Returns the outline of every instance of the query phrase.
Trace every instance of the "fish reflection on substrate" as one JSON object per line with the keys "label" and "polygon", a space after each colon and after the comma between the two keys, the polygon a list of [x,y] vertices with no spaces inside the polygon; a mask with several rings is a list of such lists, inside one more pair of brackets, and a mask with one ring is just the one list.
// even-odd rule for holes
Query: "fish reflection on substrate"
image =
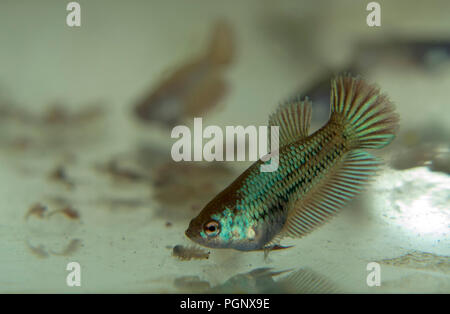
{"label": "fish reflection on substrate", "polygon": [[[238,274],[231,277],[223,283],[209,289],[209,282],[202,280],[196,276],[186,276],[175,279],[174,284],[177,288],[192,292],[203,293],[238,294],[277,294],[281,293],[302,294],[337,293],[342,292],[340,288],[327,278],[316,272],[307,268],[302,268],[296,271],[273,271],[272,268],[258,268],[246,273]],[[277,277],[288,272],[291,272],[287,275]],[[274,277],[278,278],[275,281]]]}
{"label": "fish reflection on substrate", "polygon": [[260,167],[265,162],[259,159],[217,196],[190,222],[186,235],[196,243],[213,248],[231,248],[243,251],[264,250],[267,254],[270,250],[282,248],[279,242],[285,237],[300,238],[326,222],[340,210],[347,202],[364,189],[368,182],[376,173],[381,161],[366,151],[368,149],[378,149],[387,145],[394,139],[398,123],[398,117],[391,102],[375,86],[367,84],[364,80],[347,76],[341,76],[332,80],[331,114],[328,123],[313,134],[309,135],[312,105],[308,99],[302,101],[296,100],[282,104],[269,119],[269,126],[279,126],[279,161],[278,170],[271,172],[261,172]]}
{"label": "fish reflection on substrate", "polygon": [[230,26],[226,23],[222,21],[217,23],[213,31],[211,41],[207,51],[200,57],[184,65],[163,81],[146,97],[135,106],[135,113],[138,118],[145,122],[157,122],[167,127],[173,127],[180,123],[184,118],[189,117],[199,116],[217,106],[218,102],[224,97],[227,89],[227,85],[223,76],[223,71],[225,67],[231,63],[233,55],[233,40]]}
{"label": "fish reflection on substrate", "polygon": [[187,292],[188,293],[203,293],[209,289],[211,284],[207,281],[202,280],[197,276],[182,276],[177,278],[176,278],[173,283],[175,287],[179,290],[182,290]]}

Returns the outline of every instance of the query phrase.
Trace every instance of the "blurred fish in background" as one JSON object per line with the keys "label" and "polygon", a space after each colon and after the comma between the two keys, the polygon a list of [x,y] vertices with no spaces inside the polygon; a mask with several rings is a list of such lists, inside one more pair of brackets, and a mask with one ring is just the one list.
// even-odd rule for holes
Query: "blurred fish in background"
{"label": "blurred fish in background", "polygon": [[309,95],[314,102],[314,111],[312,124],[316,125],[327,119],[329,113],[328,106],[330,95],[329,90],[330,78],[337,73],[349,73],[361,75],[367,75],[370,70],[378,67],[383,64],[392,64],[416,67],[422,71],[434,71],[441,63],[449,60],[450,54],[450,39],[428,40],[409,40],[392,38],[392,40],[387,40],[380,42],[360,43],[355,46],[353,52],[353,57],[351,57],[349,63],[341,65],[341,67],[333,69],[325,68],[322,75],[315,79],[312,79],[309,85],[304,86],[293,92],[293,95]]}
{"label": "blurred fish in background", "polygon": [[[139,144],[134,150],[113,158],[104,165],[100,165],[98,169],[110,175],[112,179],[132,183],[139,182],[150,185],[152,189],[152,197],[158,204],[157,216],[172,220],[187,219],[196,211],[211,197],[217,193],[233,176],[233,171],[224,163],[174,163],[167,149],[158,143],[150,140]],[[233,62],[235,46],[231,27],[225,20],[218,20],[213,26],[207,50],[193,60],[188,60],[156,86],[152,86],[149,94],[133,107],[135,116],[146,125],[157,125],[166,128],[171,128],[193,117],[204,116],[216,108],[228,90],[227,83],[224,76],[225,70]],[[141,201],[135,201],[136,206],[140,206]]]}
{"label": "blurred fish in background", "polygon": [[[308,95],[313,102],[312,129],[318,128],[328,119],[330,94],[329,90],[330,78],[339,73],[348,73],[364,77],[370,75],[371,71],[388,66],[393,66],[402,70],[414,69],[425,74],[436,75],[443,64],[450,61],[450,37],[443,35],[423,36],[406,36],[396,33],[388,33],[376,40],[356,39],[350,49],[350,55],[346,60],[337,64],[332,64],[322,55],[319,43],[314,39],[321,35],[317,17],[327,11],[323,6],[319,5],[313,9],[312,14],[299,17],[280,12],[267,15],[261,23],[267,37],[284,51],[291,63],[320,65],[316,71],[320,74],[313,75],[307,82],[293,91],[289,96]],[[429,125],[419,128],[404,124],[400,130],[399,139],[396,144],[385,151],[392,153],[388,164],[396,169],[401,170],[422,166],[426,166],[432,171],[450,173],[450,134],[439,125]]]}
{"label": "blurred fish in background", "polygon": [[145,122],[157,122],[169,128],[173,127],[178,124],[186,118],[190,117],[199,116],[209,111],[218,105],[225,95],[227,90],[227,84],[223,75],[224,71],[231,63],[233,59],[234,48],[232,31],[230,26],[225,21],[218,21],[213,30],[209,46],[206,52],[196,59],[188,61],[159,84],[151,90],[150,94],[144,97],[144,99],[135,106],[135,113],[139,119]]}
{"label": "blurred fish in background", "polygon": [[99,103],[89,104],[81,109],[76,110],[68,109],[68,105],[59,103],[50,104],[43,113],[36,113],[30,110],[25,109],[24,105],[19,105],[12,101],[2,101],[0,104],[0,114],[1,128],[0,145],[12,150],[21,152],[26,151],[45,151],[52,150],[57,151],[70,150],[75,147],[79,147],[85,145],[92,145],[104,135],[104,108]]}

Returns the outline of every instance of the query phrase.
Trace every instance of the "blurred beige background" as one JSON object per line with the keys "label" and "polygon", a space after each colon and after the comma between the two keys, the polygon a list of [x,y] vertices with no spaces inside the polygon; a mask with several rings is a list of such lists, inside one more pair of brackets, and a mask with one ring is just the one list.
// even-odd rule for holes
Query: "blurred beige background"
{"label": "blurred beige background", "polygon": [[[67,1],[27,1],[3,0],[0,6],[0,100],[36,114],[41,113],[55,103],[61,103],[75,111],[100,102],[106,111],[101,124],[71,131],[74,142],[59,149],[12,150],[4,145],[0,149],[0,292],[177,292],[172,280],[183,275],[195,275],[215,285],[240,272],[246,272],[258,267],[274,267],[281,270],[313,265],[353,292],[450,292],[449,275],[449,176],[442,172],[431,172],[424,166],[401,171],[387,167],[370,191],[327,225],[304,239],[289,241],[296,247],[272,254],[268,263],[259,252],[212,251],[209,260],[182,262],[172,257],[170,246],[190,243],[184,236],[187,220],[173,221],[170,228],[165,227],[166,220],[155,217],[156,204],[147,185],[125,185],[113,182],[94,171],[94,166],[116,155],[133,151],[138,143],[158,143],[169,152],[171,142],[168,129],[137,123],[132,111],[133,105],[165,76],[191,58],[200,55],[207,47],[211,28],[218,19],[227,20],[234,32],[235,57],[225,73],[229,88],[219,107],[204,117],[204,124],[231,125],[264,124],[276,105],[328,71],[338,71],[342,65],[351,61],[356,44],[362,41],[375,42],[388,38],[417,39],[450,39],[450,3],[446,1],[381,1],[382,25],[379,29],[366,26],[365,1],[81,1],[81,27],[70,28],[65,23]],[[401,115],[401,131],[436,128],[444,138],[449,134],[449,113],[450,60],[431,70],[403,64],[397,59],[369,69],[365,75],[368,80],[375,82],[394,100]],[[78,223],[59,217],[49,220],[23,219],[29,207],[37,201],[57,209],[48,198],[67,198],[82,216]],[[367,262],[400,257],[414,251],[434,254],[425,262],[412,261],[383,267],[381,288],[368,288],[365,282]],[[48,173],[59,163],[68,164],[69,173],[77,186],[73,191],[48,181]],[[147,200],[132,210],[111,210],[97,201],[114,197],[137,198]],[[82,266],[82,287],[70,288],[65,285],[66,263],[77,260]],[[36,248],[59,251],[72,239],[80,239],[82,244],[73,254],[56,255],[36,253]],[[2,141],[26,131],[26,125],[0,125]],[[51,136],[54,131],[33,127],[29,132],[38,140]],[[409,227],[424,217],[430,217],[431,227],[424,231]],[[424,213],[420,211],[409,217],[408,210],[417,199],[422,200]],[[79,145],[77,139],[98,139],[88,145]],[[238,174],[245,164],[232,165]],[[407,207],[393,208],[399,202]]]}

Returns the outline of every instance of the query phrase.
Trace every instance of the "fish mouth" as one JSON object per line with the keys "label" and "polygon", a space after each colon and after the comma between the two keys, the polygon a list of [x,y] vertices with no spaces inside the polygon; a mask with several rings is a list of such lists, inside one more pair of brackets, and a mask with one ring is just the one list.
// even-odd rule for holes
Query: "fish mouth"
{"label": "fish mouth", "polygon": [[185,231],[185,235],[190,239],[192,239],[193,235],[191,230],[189,228]]}
{"label": "fish mouth", "polygon": [[185,232],[185,234],[187,237],[195,242],[196,242],[195,239],[198,238],[199,234],[196,232],[197,228],[195,224],[195,219],[194,219],[192,220],[191,220],[187,229]]}
{"label": "fish mouth", "polygon": [[204,244],[201,242],[203,242],[201,238],[192,228],[188,228],[185,232],[186,237],[197,244]]}
{"label": "fish mouth", "polygon": [[191,227],[190,225],[186,231],[185,230],[185,235],[190,239],[195,242],[196,242],[195,239],[197,238],[195,233]]}

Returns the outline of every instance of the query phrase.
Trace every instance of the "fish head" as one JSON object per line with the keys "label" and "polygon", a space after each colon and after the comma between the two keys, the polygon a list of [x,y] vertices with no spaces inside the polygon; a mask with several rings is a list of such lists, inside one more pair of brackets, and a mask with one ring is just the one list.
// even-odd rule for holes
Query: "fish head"
{"label": "fish head", "polygon": [[224,241],[223,234],[222,225],[220,220],[215,214],[211,215],[202,211],[198,216],[191,220],[188,228],[185,233],[188,238],[197,243],[204,246],[212,248],[218,248],[227,247],[228,241]]}
{"label": "fish head", "polygon": [[188,228],[185,233],[187,237],[198,244],[211,248],[229,248],[246,251],[251,250],[260,249],[264,241],[260,228],[245,215],[236,211],[232,208],[225,206],[220,208],[220,210],[213,210],[207,206],[198,216],[191,220]]}

